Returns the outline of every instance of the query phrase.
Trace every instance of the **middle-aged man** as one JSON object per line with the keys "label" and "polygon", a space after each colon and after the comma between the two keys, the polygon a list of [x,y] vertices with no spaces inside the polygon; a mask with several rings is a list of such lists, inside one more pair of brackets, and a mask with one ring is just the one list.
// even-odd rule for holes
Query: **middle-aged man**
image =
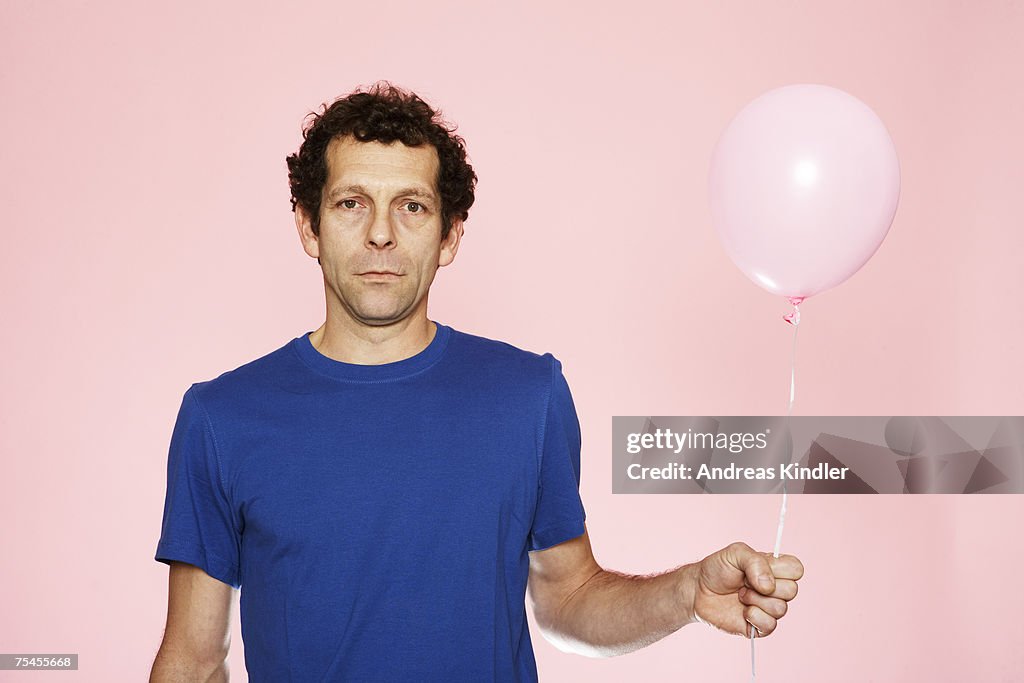
{"label": "middle-aged man", "polygon": [[170,565],[167,626],[150,680],[226,681],[233,588],[239,588],[246,671],[250,681],[537,681],[537,672],[524,604],[527,593],[543,635],[560,649],[594,657],[630,653],[698,620],[732,634],[771,634],[793,598],[804,569],[795,557],[758,553],[742,542],[655,576],[628,576],[600,567],[592,553],[579,492],[581,435],[573,401],[559,360],[461,331],[427,318],[428,291],[438,268],[454,262],[477,182],[461,138],[421,98],[384,82],[340,99],[312,118],[299,151],[288,158],[295,223],[305,252],[321,264],[326,296],[326,321],[273,352],[186,390],[171,437],[162,528],[155,559]]}

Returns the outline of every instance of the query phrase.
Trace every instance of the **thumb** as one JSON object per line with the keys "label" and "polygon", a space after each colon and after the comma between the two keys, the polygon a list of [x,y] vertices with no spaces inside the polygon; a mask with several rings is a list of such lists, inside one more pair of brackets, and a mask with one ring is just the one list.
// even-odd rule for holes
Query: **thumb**
{"label": "thumb", "polygon": [[754,587],[761,594],[772,594],[775,589],[775,580],[766,556],[753,550],[749,545],[741,542],[736,542],[729,545],[725,550],[726,560],[742,572],[750,586]]}

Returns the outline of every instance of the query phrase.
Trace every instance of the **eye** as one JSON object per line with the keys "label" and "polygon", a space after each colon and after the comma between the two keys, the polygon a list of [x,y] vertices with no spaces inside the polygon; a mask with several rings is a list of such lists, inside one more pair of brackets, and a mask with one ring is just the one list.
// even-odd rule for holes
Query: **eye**
{"label": "eye", "polygon": [[404,204],[409,209],[411,213],[418,213],[422,211],[424,207],[417,202],[411,201]]}
{"label": "eye", "polygon": [[356,200],[347,199],[342,201],[338,203],[344,208],[349,209],[355,209],[357,204]]}

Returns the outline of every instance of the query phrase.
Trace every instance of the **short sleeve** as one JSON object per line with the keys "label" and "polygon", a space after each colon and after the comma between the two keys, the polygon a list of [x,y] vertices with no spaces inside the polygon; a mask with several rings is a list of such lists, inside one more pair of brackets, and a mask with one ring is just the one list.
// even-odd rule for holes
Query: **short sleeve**
{"label": "short sleeve", "polygon": [[541,550],[582,535],[585,531],[584,522],[586,515],[579,493],[580,475],[581,435],[579,422],[570,390],[562,372],[561,362],[547,353],[552,361],[552,376],[543,433],[537,508],[530,532],[528,550],[532,551]]}
{"label": "short sleeve", "polygon": [[195,565],[211,576],[235,588],[240,586],[239,558],[240,554],[240,535],[236,532],[219,462],[214,435],[208,416],[200,403],[193,384],[184,394],[173,430],[168,454],[166,492],[161,531],[154,560],[168,564],[173,560]]}

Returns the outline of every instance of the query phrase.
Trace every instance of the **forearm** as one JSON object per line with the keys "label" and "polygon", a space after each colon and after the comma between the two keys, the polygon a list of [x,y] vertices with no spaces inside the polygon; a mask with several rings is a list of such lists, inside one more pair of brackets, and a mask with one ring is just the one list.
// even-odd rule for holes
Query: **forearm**
{"label": "forearm", "polygon": [[547,623],[540,624],[546,638],[561,649],[593,657],[609,657],[627,653],[649,645],[694,621],[693,604],[696,564],[689,564],[659,574],[644,576],[627,575],[611,570],[601,570],[568,597]]}
{"label": "forearm", "polygon": [[193,683],[198,681],[204,683],[227,683],[229,679],[229,670],[226,658],[218,661],[203,661],[191,656],[178,655],[161,649],[156,656],[150,675],[150,683]]}

